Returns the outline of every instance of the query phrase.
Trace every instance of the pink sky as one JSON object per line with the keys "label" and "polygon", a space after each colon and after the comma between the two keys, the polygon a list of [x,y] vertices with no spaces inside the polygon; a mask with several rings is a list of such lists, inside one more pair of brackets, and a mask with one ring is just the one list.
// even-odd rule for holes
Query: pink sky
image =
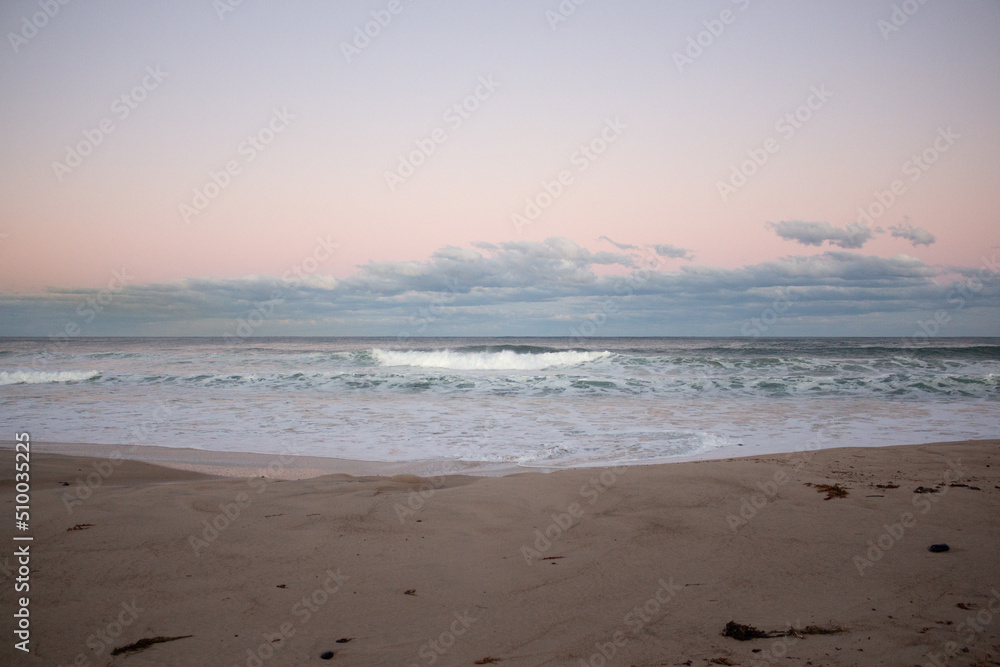
{"label": "pink sky", "polygon": [[[116,269],[126,268],[143,284],[194,277],[278,276],[310,253],[320,236],[340,245],[319,271],[343,280],[371,261],[424,261],[442,247],[566,237],[594,251],[615,249],[598,237],[636,245],[667,244],[690,251],[695,260],[664,259],[665,271],[692,265],[731,269],[794,255],[813,255],[831,249],[780,238],[767,224],[800,220],[846,227],[898,179],[906,189],[874,223],[886,230],[854,251],[885,257],[908,254],[932,266],[979,266],[1000,242],[999,231],[1000,5],[983,2],[923,5],[898,31],[884,31],[893,3],[850,2],[831,7],[739,1],[665,7],[649,1],[622,9],[590,3],[553,29],[544,12],[557,2],[443,9],[411,3],[350,62],[339,48],[386,3],[368,2],[333,8],[317,1],[289,10],[250,1],[220,19],[207,3],[118,7],[67,6],[30,40],[8,48],[0,63],[3,154],[0,193],[0,285],[7,296],[38,294],[46,287],[102,288]],[[573,180],[537,219],[518,230],[511,218],[565,169]],[[384,176],[437,129],[444,141],[393,191]],[[230,161],[238,171],[204,211],[186,221],[180,210]],[[680,72],[675,57],[725,10],[732,21]],[[60,174],[54,164],[109,120],[113,127],[78,167]],[[768,146],[767,161],[724,201],[718,189],[737,165]],[[14,1],[0,10],[0,24],[14,32],[36,6]],[[580,161],[579,147],[600,138],[609,121],[619,128],[600,156]],[[918,246],[889,234],[890,227],[904,224],[934,234],[934,243]],[[938,158],[914,180],[904,164],[927,149]],[[247,138],[274,139],[249,159]],[[943,152],[931,147],[948,128],[955,138]],[[781,119],[799,112],[794,132]],[[131,101],[127,118],[119,101],[124,93]]]}

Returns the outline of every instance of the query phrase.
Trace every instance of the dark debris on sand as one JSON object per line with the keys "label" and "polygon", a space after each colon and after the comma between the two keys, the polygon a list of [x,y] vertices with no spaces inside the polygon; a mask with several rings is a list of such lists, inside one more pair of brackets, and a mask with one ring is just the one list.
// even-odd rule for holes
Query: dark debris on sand
{"label": "dark debris on sand", "polygon": [[840,626],[826,627],[814,625],[808,625],[799,629],[792,627],[783,631],[762,631],[750,625],[740,624],[730,620],[725,627],[722,636],[730,637],[740,641],[749,641],[754,639],[773,638],[788,636],[821,635],[836,634],[846,631]]}
{"label": "dark debris on sand", "polygon": [[125,653],[136,652],[144,650],[158,643],[163,643],[191,637],[194,635],[185,635],[183,636],[167,637],[163,636],[151,637],[141,639],[131,644],[124,646],[115,648],[111,653],[113,657]]}
{"label": "dark debris on sand", "polygon": [[70,528],[67,528],[67,532],[72,531],[86,530],[87,529],[94,526],[96,524],[85,523],[77,524]]}
{"label": "dark debris on sand", "polygon": [[842,487],[838,484],[828,485],[830,484],[813,484],[806,481],[805,485],[814,487],[819,493],[827,493],[825,500],[829,500],[835,498],[843,498],[848,496],[848,487]]}
{"label": "dark debris on sand", "polygon": [[770,633],[762,631],[750,625],[740,624],[730,620],[726,625],[722,635],[733,638],[739,641],[749,641],[755,639],[784,636],[785,632],[774,632]]}

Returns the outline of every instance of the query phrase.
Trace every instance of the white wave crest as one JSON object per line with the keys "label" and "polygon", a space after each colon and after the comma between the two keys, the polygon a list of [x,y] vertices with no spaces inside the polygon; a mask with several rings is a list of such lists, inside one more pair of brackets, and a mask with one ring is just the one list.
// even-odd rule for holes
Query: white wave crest
{"label": "white wave crest", "polygon": [[0,385],[53,383],[66,382],[80,382],[101,376],[100,372],[96,370],[90,371],[0,371]]}
{"label": "white wave crest", "polygon": [[385,350],[376,348],[372,350],[372,357],[382,366],[403,366],[460,370],[538,370],[550,368],[571,366],[603,358],[609,356],[610,352],[572,351],[533,353],[516,353],[510,350],[491,352],[458,352],[449,350],[419,351],[409,350],[405,351]]}

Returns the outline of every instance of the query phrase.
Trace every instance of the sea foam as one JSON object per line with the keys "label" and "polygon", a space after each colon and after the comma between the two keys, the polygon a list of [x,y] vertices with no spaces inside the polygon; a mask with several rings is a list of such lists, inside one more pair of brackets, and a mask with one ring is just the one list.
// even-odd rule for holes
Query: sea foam
{"label": "sea foam", "polygon": [[0,385],[57,383],[64,382],[80,382],[99,377],[101,373],[95,369],[90,371],[0,371]]}
{"label": "sea foam", "polygon": [[419,351],[415,350],[386,350],[374,348],[371,355],[381,366],[401,366],[458,370],[520,370],[525,371],[574,366],[610,356],[610,352],[582,351],[568,351],[529,353],[517,353],[511,350],[472,352],[463,352],[448,350]]}

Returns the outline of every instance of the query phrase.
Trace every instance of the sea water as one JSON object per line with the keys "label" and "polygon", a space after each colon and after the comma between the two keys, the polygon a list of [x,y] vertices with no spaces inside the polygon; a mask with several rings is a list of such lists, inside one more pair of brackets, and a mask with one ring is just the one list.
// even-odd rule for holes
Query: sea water
{"label": "sea water", "polygon": [[252,338],[242,341],[202,338],[81,338],[64,340],[0,338],[0,440],[12,440],[15,432],[29,431],[33,441],[166,446],[237,452],[286,453],[377,461],[468,461],[551,467],[646,463],[843,446],[871,446],[1000,437],[1000,339],[933,339],[917,345],[910,339],[536,338]]}

